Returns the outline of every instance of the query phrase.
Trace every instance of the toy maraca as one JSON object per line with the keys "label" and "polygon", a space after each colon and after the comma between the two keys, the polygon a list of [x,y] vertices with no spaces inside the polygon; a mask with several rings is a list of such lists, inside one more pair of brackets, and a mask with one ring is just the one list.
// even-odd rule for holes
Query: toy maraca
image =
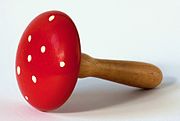
{"label": "toy maraca", "polygon": [[76,84],[78,77],[82,78],[91,76],[108,80],[118,83],[140,88],[149,89],[154,88],[159,85],[162,79],[162,74],[159,68],[151,64],[144,63],[140,62],[126,61],[106,60],[93,58],[85,54],[81,53],[80,42],[79,35],[74,23],[69,16],[62,12],[58,11],[48,11],[37,16],[28,26],[24,32],[21,38],[18,48],[16,56],[16,75],[18,82],[19,87],[24,98],[34,107],[42,111],[47,111],[55,109],[59,107],[64,104],[71,94]]}

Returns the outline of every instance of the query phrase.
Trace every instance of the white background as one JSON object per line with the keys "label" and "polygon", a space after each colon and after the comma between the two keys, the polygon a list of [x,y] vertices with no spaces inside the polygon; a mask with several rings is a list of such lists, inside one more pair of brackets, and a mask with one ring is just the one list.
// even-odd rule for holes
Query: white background
{"label": "white background", "polygon": [[[29,1],[21,0],[0,0],[0,121],[69,121],[73,120],[84,121],[115,121],[119,120],[126,121],[179,121],[180,117],[180,61],[180,0],[33,0]],[[19,40],[24,30],[31,20],[39,14],[48,10],[59,10],[68,14],[74,21],[79,31],[81,41],[82,51],[95,57],[102,58],[132,60],[149,62],[157,65],[162,69],[164,76],[163,82],[156,90],[145,91],[116,84],[104,80],[93,78],[88,78],[79,80],[73,93],[68,102],[57,111],[45,113],[38,111],[25,102],[21,95],[16,82],[15,73],[15,55]]]}

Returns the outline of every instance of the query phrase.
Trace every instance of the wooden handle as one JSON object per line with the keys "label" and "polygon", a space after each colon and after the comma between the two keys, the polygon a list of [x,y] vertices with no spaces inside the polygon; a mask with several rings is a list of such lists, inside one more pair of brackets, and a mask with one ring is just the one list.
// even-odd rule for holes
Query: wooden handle
{"label": "wooden handle", "polygon": [[91,76],[104,79],[113,81],[114,82],[140,88],[149,89],[154,88],[159,85],[162,79],[162,73],[159,68],[151,64],[144,63],[140,62],[126,61],[122,61],[97,59],[91,57],[85,54],[81,54],[81,62],[79,76],[81,78],[87,77]]}

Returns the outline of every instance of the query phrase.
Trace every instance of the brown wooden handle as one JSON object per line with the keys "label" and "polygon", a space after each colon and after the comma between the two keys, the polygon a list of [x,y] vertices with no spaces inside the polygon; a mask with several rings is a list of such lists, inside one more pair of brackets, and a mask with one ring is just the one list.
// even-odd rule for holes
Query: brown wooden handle
{"label": "brown wooden handle", "polygon": [[143,62],[123,61],[97,59],[91,57],[85,54],[81,54],[81,62],[79,76],[81,78],[87,77],[91,76],[104,79],[113,81],[118,83],[140,88],[149,89],[154,88],[159,85],[162,79],[162,73],[159,68],[151,64],[143,63]]}

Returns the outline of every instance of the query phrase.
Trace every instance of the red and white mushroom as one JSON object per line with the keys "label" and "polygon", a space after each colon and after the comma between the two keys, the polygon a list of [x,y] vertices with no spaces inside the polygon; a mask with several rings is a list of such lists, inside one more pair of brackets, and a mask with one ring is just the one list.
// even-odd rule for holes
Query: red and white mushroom
{"label": "red and white mushroom", "polygon": [[19,87],[24,98],[33,106],[38,109],[43,111],[47,111],[55,109],[59,107],[64,104],[71,94],[75,86],[78,77],[83,77],[92,76],[101,78],[111,80],[115,82],[125,84],[131,86],[142,88],[153,88],[157,86],[161,81],[162,77],[162,73],[158,68],[153,65],[139,62],[121,61],[115,61],[95,59],[85,54],[81,54],[80,43],[78,32],[73,22],[68,15],[59,11],[48,11],[37,16],[28,26],[24,32],[21,38],[18,48],[16,56],[16,75],[18,82]]}
{"label": "red and white mushroom", "polygon": [[28,26],[23,34],[17,51],[16,62],[17,78],[20,89],[25,99],[32,105],[40,110],[44,111],[54,109],[58,107],[64,103],[68,98],[73,90],[76,83],[79,71],[80,63],[80,55],[81,55],[79,38],[78,33],[74,24],[70,18],[65,14],[61,12],[55,11],[51,11],[42,14],[35,18]]}

